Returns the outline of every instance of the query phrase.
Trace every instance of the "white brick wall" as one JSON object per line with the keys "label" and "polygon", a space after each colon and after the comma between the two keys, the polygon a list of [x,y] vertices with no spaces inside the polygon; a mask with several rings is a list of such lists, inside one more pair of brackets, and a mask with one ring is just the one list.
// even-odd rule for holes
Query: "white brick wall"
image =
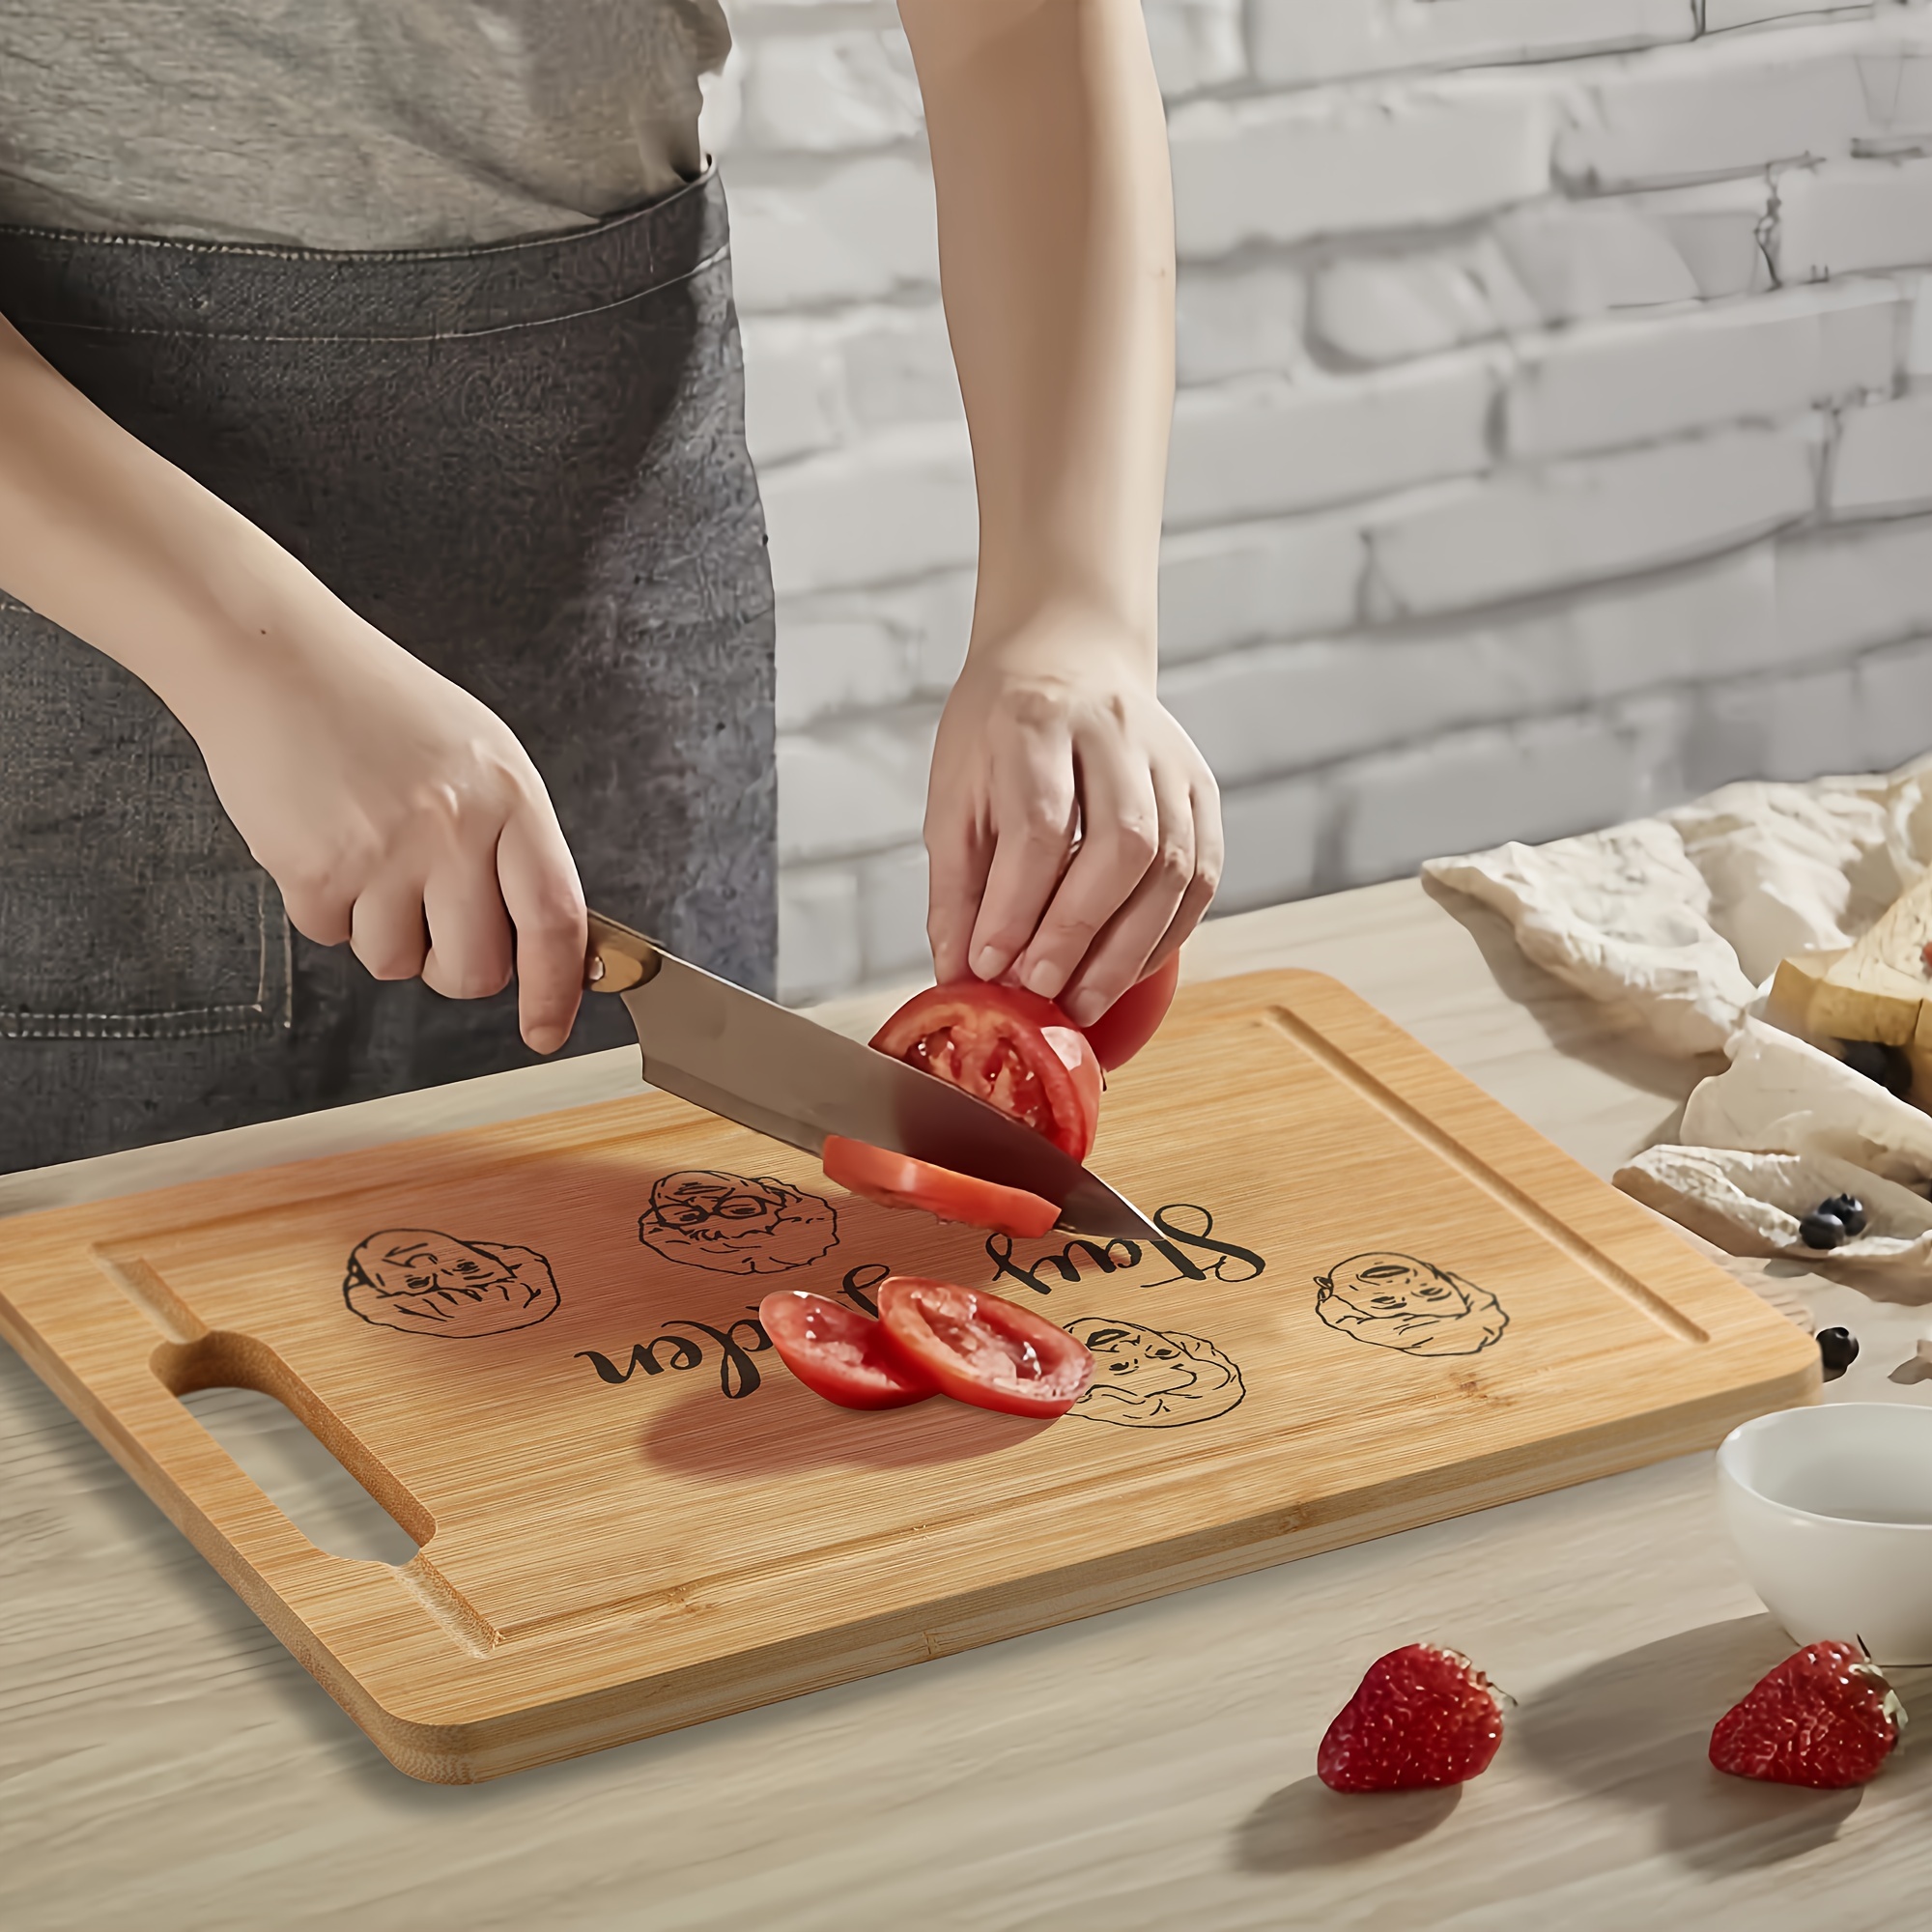
{"label": "white brick wall", "polygon": [[[1144,0],[1170,112],[1180,255],[1177,414],[1162,576],[1163,690],[1223,778],[1230,839],[1227,910],[1391,875],[1447,848],[1559,835],[1663,804],[1730,778],[1887,764],[1932,746],[1932,0],[1829,6],[1814,0]],[[970,467],[937,297],[931,189],[911,67],[888,0],[728,0],[739,48],[706,113],[731,192],[753,446],[761,467],[780,600],[781,985],[794,998],[915,972],[923,959],[923,867],[917,839],[929,735],[970,621],[975,533]]]}

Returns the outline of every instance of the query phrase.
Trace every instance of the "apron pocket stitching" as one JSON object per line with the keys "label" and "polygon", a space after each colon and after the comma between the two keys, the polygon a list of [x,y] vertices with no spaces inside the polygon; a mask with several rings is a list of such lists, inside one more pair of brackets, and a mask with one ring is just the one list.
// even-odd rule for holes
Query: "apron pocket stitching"
{"label": "apron pocket stitching", "polygon": [[290,928],[286,918],[270,914],[271,890],[266,876],[258,874],[254,914],[257,950],[257,983],[254,999],[164,1009],[110,1010],[41,1009],[25,1007],[0,1009],[0,1039],[167,1039],[268,1030],[288,1031],[293,1027],[293,966]]}
{"label": "apron pocket stitching", "polygon": [[[0,1037],[24,1039],[180,1037],[231,1033],[246,1030],[232,1023],[234,1019],[269,1018],[266,1002],[252,1005],[184,1009],[180,1011],[123,1014],[75,1012],[62,1014],[0,1013]],[[200,1018],[210,1023],[198,1025],[169,1023]]]}

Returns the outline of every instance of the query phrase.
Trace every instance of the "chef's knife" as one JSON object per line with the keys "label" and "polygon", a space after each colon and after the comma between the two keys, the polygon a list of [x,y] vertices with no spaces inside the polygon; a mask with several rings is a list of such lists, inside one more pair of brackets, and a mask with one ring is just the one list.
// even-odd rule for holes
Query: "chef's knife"
{"label": "chef's knife", "polygon": [[620,995],[639,1033],[646,1083],[816,1155],[828,1134],[837,1134],[1041,1196],[1059,1206],[1061,1231],[1105,1238],[1158,1239],[1157,1232],[1129,1203],[1047,1139],[928,1072],[885,1055],[697,968],[631,929],[592,912],[587,982],[591,990]]}

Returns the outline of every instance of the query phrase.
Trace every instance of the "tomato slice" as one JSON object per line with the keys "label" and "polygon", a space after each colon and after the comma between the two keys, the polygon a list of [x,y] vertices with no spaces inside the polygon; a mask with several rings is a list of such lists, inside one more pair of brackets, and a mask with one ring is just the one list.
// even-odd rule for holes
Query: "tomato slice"
{"label": "tomato slice", "polygon": [[884,1409],[923,1401],[936,1393],[936,1386],[891,1348],[879,1322],[826,1297],[801,1290],[779,1290],[763,1297],[757,1318],[781,1358],[803,1384],[835,1404],[854,1409]]}
{"label": "tomato slice", "polygon": [[880,1326],[897,1357],[952,1398],[977,1406],[1023,1416],[1052,1417],[1064,1414],[1088,1387],[1094,1373],[1094,1357],[1079,1341],[1034,1312],[991,1293],[927,1278],[893,1276],[879,1288]]}
{"label": "tomato slice", "polygon": [[1179,975],[1179,957],[1177,952],[1161,968],[1135,983],[1084,1031],[1102,1068],[1111,1071],[1126,1063],[1148,1043],[1162,1022],[1174,997]]}
{"label": "tomato slice", "polygon": [[871,1039],[875,1048],[919,1066],[985,1100],[1084,1161],[1094,1140],[1103,1081],[1100,1064],[1087,1038],[1052,1002],[1020,988],[968,979],[926,989],[902,1006]]}
{"label": "tomato slice", "polygon": [[827,1136],[820,1159],[827,1177],[852,1192],[885,1206],[923,1209],[939,1218],[1028,1238],[1048,1233],[1058,1221],[1060,1209],[1050,1201],[1030,1192],[963,1174],[843,1136]]}

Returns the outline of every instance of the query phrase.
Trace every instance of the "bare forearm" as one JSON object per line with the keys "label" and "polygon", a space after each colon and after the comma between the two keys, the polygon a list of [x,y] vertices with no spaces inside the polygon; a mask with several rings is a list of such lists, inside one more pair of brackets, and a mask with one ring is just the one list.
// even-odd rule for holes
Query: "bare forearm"
{"label": "bare forearm", "polygon": [[0,588],[93,644],[148,683],[191,729],[250,664],[293,668],[311,634],[326,628],[338,651],[347,637],[366,633],[373,652],[383,641],[260,529],[114,423],[45,363],[12,327],[0,320]]}
{"label": "bare forearm", "polygon": [[921,76],[936,179],[944,298],[973,440],[980,519],[980,587],[975,647],[1011,633],[1047,607],[1078,605],[1099,617],[1152,674],[1157,546],[1173,384],[1173,236],[1164,122],[1138,0],[901,0],[901,11]]}
{"label": "bare forearm", "polygon": [[1138,0],[899,0],[924,95],[937,192],[943,294],[973,441],[981,526],[972,646],[939,724],[924,823],[931,880],[928,931],[939,977],[1015,978],[1087,1025],[1142,973],[1165,962],[1202,915],[1221,867],[1221,835],[1213,777],[1155,695],[1158,539],[1173,383],[1174,246],[1164,120]]}
{"label": "bare forearm", "polygon": [[274,877],[295,925],[323,944],[347,942],[379,979],[416,977],[453,998],[493,994],[518,971],[526,1038],[547,1052],[566,1037],[581,991],[585,937],[581,888],[538,773],[502,721],[358,616],[267,534],[98,411],[0,321],[0,587],[122,664],[155,692],[196,739],[216,793],[258,862]]}

